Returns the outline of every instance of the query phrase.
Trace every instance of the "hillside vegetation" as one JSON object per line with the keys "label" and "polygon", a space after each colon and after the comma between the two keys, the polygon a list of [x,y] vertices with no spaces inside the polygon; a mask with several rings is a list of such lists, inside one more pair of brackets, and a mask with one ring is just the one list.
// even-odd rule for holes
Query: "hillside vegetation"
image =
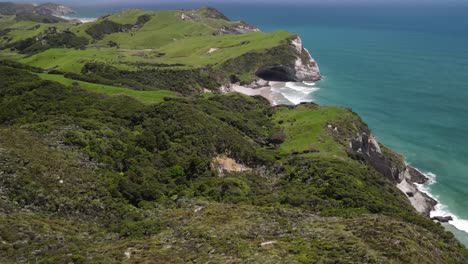
{"label": "hillside vegetation", "polygon": [[[255,71],[261,66],[278,63],[294,64],[295,58],[289,45],[290,40],[297,36],[285,31],[265,33],[242,22],[233,22],[213,8],[204,8],[197,10],[157,11],[131,10],[104,16],[91,23],[75,24],[73,22],[51,19],[42,22],[39,14],[19,14],[0,17],[0,58],[14,60],[49,71],[59,71],[64,74],[71,73],[70,78],[140,90],[167,89],[190,95],[201,93],[204,88],[214,90],[233,79],[249,82],[256,80]],[[122,79],[109,78],[102,70],[90,77],[86,67],[91,64],[96,68],[114,69]],[[135,77],[149,74],[161,76],[146,83],[142,82]],[[205,83],[205,79],[211,79],[210,83]],[[180,83],[173,83],[178,78]]]}
{"label": "hillside vegetation", "polygon": [[[0,259],[2,263],[32,262],[39,259],[43,263],[107,263],[119,262],[138,263],[208,261],[308,263],[364,262],[371,263],[464,263],[467,259],[465,248],[440,226],[415,212],[405,197],[392,182],[363,162],[351,159],[346,154],[346,146],[329,135],[326,128],[329,123],[350,124],[342,129],[356,132],[365,126],[359,117],[345,109],[307,104],[294,108],[269,106],[265,99],[238,95],[214,95],[195,98],[165,98],[146,105],[126,95],[94,93],[95,87],[80,83],[68,87],[68,81],[55,77],[58,82],[44,80],[24,69],[0,66],[0,158],[1,166],[0,233],[2,252]],[[229,157],[251,169],[242,172],[221,170],[214,160],[221,156]]]}
{"label": "hillside vegetation", "polygon": [[[82,24],[58,23],[53,30],[44,24],[30,21],[15,22],[16,15],[0,17],[0,31],[3,35],[0,70],[0,263],[369,263],[468,263],[468,253],[464,246],[442,227],[416,211],[391,177],[383,174],[350,150],[350,141],[358,135],[370,132],[366,124],[351,110],[338,107],[324,107],[311,103],[294,106],[273,106],[263,97],[249,97],[235,93],[220,95],[216,87],[234,79],[246,82],[255,78],[255,68],[264,64],[285,64],[294,58],[289,40],[295,35],[287,32],[262,33],[250,28],[248,33],[236,34],[246,25],[230,21],[215,9],[205,8],[198,10],[149,12],[140,10],[131,10],[103,17],[92,23]],[[383,146],[385,165],[397,168],[404,164],[400,156]],[[86,42],[84,46],[68,46]],[[210,48],[220,49],[207,54]]]}

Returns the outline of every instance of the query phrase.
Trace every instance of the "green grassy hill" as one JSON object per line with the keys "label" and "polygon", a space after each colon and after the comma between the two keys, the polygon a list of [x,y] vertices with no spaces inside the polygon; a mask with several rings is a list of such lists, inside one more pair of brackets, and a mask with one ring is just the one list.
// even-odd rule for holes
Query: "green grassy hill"
{"label": "green grassy hill", "polygon": [[134,98],[143,103],[149,104],[153,104],[162,102],[165,97],[169,98],[178,96],[174,92],[166,90],[146,91],[137,91],[120,87],[90,83],[76,80],[68,79],[61,75],[46,74],[42,73],[38,75],[41,79],[55,81],[62,84],[67,86],[71,86],[80,87],[92,92],[118,96],[123,95],[128,96]]}
{"label": "green grassy hill", "polygon": [[[256,79],[254,72],[263,65],[254,65],[248,67],[243,57],[248,56],[250,62],[255,61],[250,57],[263,58],[262,62],[267,65],[283,63],[294,64],[295,59],[292,47],[288,47],[290,42],[296,35],[283,31],[268,33],[258,32],[252,27],[243,34],[228,34],[221,29],[234,29],[243,23],[230,21],[216,10],[209,8],[196,10],[158,11],[130,10],[115,14],[104,16],[93,22],[82,24],[74,24],[70,22],[50,23],[41,23],[31,17],[19,20],[19,15],[5,16],[0,17],[0,59],[10,59],[49,71],[54,70],[66,73],[83,74],[83,68],[89,63],[97,63],[121,70],[136,72],[143,70],[174,70],[167,78],[177,78],[179,70],[198,71],[209,68],[216,77],[216,87],[203,87],[203,83],[196,83],[195,87],[188,88],[187,94],[200,93],[204,88],[213,89],[230,82],[230,77],[234,75],[243,82],[250,82]],[[174,88],[149,85],[144,90]],[[232,69],[231,64],[237,64],[238,59],[244,60],[237,69]],[[127,88],[136,89],[135,85],[127,85]],[[109,84],[102,80],[93,82]],[[184,93],[183,89],[176,91]]]}
{"label": "green grassy hill", "polygon": [[[348,144],[327,130],[328,124],[339,124],[343,135],[359,133],[368,129],[358,116],[346,109],[307,104],[296,107],[271,107],[265,99],[234,94],[182,98],[159,91],[136,91],[128,95],[128,89],[73,81],[59,75],[29,73],[33,68],[18,65],[0,66],[0,172],[1,176],[0,217],[1,263],[31,262],[46,263],[182,263],[190,262],[329,263],[466,263],[468,257],[466,249],[438,224],[414,211],[409,202],[393,183],[365,162],[347,156]],[[228,157],[250,169],[245,171],[221,170],[215,160],[220,157]]]}

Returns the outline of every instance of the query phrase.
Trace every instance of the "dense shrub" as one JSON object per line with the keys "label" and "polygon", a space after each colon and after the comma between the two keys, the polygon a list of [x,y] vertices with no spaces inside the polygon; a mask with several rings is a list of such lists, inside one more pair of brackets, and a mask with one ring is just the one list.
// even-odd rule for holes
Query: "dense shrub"
{"label": "dense shrub", "polygon": [[[214,256],[218,250],[224,260],[227,253],[244,259],[272,247],[293,262],[312,260],[327,262],[391,261],[412,263],[421,257],[417,249],[438,252],[433,256],[442,263],[462,263],[466,257],[462,246],[448,233],[429,219],[415,213],[407,199],[391,182],[366,164],[343,157],[282,154],[271,141],[278,131],[271,117],[273,111],[265,99],[234,94],[171,99],[155,105],[145,105],[127,96],[107,96],[88,92],[77,87],[67,87],[51,81],[44,81],[25,70],[15,69],[0,64],[0,144],[0,162],[2,194],[0,198],[0,235],[5,242],[0,247],[8,256],[0,256],[0,261],[27,256],[30,251],[37,250],[28,260],[49,263],[83,262],[83,255],[94,256],[96,262],[107,263],[125,258],[122,252],[151,254],[164,243],[172,247],[183,245],[176,249],[164,248],[170,252],[179,252],[186,260],[190,254]],[[252,170],[221,173],[211,167],[213,157],[227,156]],[[259,248],[259,242],[274,240],[279,243]],[[141,249],[131,251],[140,243],[146,245]],[[103,254],[109,258],[99,259]]]}
{"label": "dense shrub", "polygon": [[99,40],[104,38],[107,35],[114,33],[123,32],[127,32],[131,30],[133,26],[129,24],[123,25],[106,19],[99,23],[96,23],[86,29],[86,33],[87,33],[92,37]]}
{"label": "dense shrub", "polygon": [[31,21],[41,23],[45,23],[49,24],[58,23],[69,22],[65,19],[49,15],[39,14],[31,12],[21,12],[16,14],[16,21]]}
{"label": "dense shrub", "polygon": [[90,81],[128,87],[133,89],[144,90],[164,89],[171,90],[187,95],[193,95],[201,93],[203,88],[215,90],[221,86],[223,75],[211,69],[192,69],[188,70],[178,69],[143,69],[135,71],[120,70],[114,67],[100,63],[86,63],[82,70],[83,77],[76,77]]}
{"label": "dense shrub", "polygon": [[13,47],[21,53],[28,54],[33,54],[42,52],[50,48],[67,48],[84,49],[88,43],[88,41],[86,38],[77,36],[73,33],[67,30],[59,32],[54,28],[49,28],[44,34],[39,36],[30,38],[11,44],[12,48]]}
{"label": "dense shrub", "polygon": [[151,20],[151,15],[143,15],[138,17],[135,25],[129,24],[120,24],[110,20],[104,18],[100,23],[95,23],[86,29],[86,33],[88,33],[92,37],[97,40],[101,40],[107,35],[120,32],[128,32],[137,30],[142,27]]}

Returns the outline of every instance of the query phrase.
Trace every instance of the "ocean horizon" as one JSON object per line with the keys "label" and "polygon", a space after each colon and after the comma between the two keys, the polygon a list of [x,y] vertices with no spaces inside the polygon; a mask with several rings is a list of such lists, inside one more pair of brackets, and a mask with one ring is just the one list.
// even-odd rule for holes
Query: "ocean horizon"
{"label": "ocean horizon", "polygon": [[[468,119],[468,29],[467,5],[433,6],[403,6],[399,5],[373,6],[288,6],[235,4],[231,5],[211,3],[233,20],[243,20],[266,31],[283,29],[300,34],[305,46],[319,64],[323,77],[320,82],[301,84],[289,83],[273,90],[275,102],[295,104],[305,101],[312,101],[324,105],[337,105],[351,108],[363,118],[380,142],[403,155],[409,164],[419,169],[432,179],[432,184],[420,187],[440,203],[431,215],[449,215],[455,218],[447,227],[463,243],[468,246],[468,162],[468,124],[464,121]],[[199,8],[202,4],[179,4],[158,5],[85,7],[71,6],[78,12],[71,17],[91,19],[109,13],[131,8],[138,8],[152,10],[182,8]]]}

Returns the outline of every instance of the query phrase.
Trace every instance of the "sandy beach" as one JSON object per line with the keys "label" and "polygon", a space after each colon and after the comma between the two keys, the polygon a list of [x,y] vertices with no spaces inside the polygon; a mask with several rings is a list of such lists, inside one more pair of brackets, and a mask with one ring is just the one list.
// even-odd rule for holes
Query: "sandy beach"
{"label": "sandy beach", "polygon": [[252,88],[244,86],[242,86],[238,84],[232,84],[228,89],[230,90],[227,92],[236,92],[241,93],[245,95],[251,96],[255,96],[257,95],[262,96],[268,100],[271,104],[275,104],[274,103],[272,99],[272,95],[271,86],[268,85],[263,87],[257,88]]}

